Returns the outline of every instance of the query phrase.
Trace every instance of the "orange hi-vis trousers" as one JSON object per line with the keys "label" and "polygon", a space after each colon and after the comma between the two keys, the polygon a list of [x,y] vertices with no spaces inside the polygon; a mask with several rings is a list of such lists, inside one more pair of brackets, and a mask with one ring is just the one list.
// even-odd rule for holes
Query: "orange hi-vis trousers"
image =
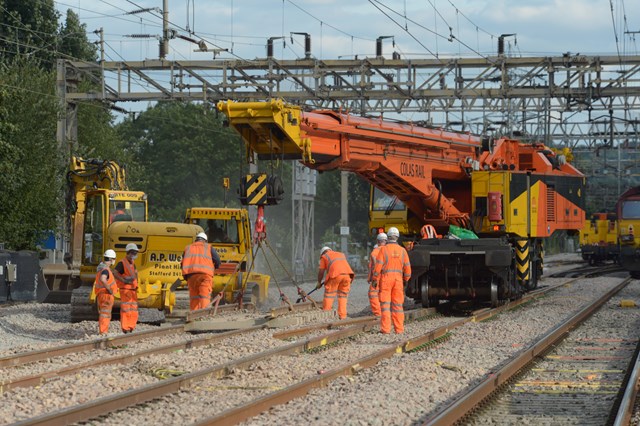
{"label": "orange hi-vis trousers", "polygon": [[347,317],[347,301],[349,290],[350,292],[351,279],[349,274],[344,274],[328,280],[325,283],[325,290],[323,302],[323,310],[331,310],[336,296],[337,294],[338,302],[338,315],[341,320]]}
{"label": "orange hi-vis trousers", "polygon": [[375,289],[370,283],[369,288],[368,295],[370,303],[372,314],[377,317],[381,317],[381,311],[379,295],[379,289],[376,287]]}
{"label": "orange hi-vis trousers", "polygon": [[212,287],[212,278],[210,275],[202,273],[196,273],[194,274],[190,274],[187,281],[189,290],[190,300],[190,311],[198,310],[207,308],[210,304]]}
{"label": "orange hi-vis trousers", "polygon": [[390,333],[392,321],[396,333],[400,334],[404,332],[404,314],[403,310],[404,294],[404,284],[400,274],[387,274],[382,276],[380,282],[379,297],[381,308],[381,333]]}
{"label": "orange hi-vis trousers", "polygon": [[98,324],[99,322],[99,333],[104,334],[108,333],[110,323],[112,314],[112,310],[114,303],[114,296],[110,294],[106,293],[101,293],[97,295],[97,301],[99,313]]}
{"label": "orange hi-vis trousers", "polygon": [[120,307],[120,317],[121,327],[123,331],[132,331],[135,329],[138,319],[138,314],[137,289],[130,289],[120,288],[120,298],[121,302]]}

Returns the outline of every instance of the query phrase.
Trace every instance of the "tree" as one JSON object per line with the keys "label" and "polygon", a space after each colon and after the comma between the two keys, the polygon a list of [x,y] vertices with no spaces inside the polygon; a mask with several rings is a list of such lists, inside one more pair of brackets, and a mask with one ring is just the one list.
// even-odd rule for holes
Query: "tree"
{"label": "tree", "polygon": [[[222,178],[238,176],[241,163],[241,145],[238,135],[229,129],[223,127],[221,119],[202,105],[179,103],[160,103],[143,112],[135,119],[130,118],[118,125],[118,133],[125,142],[125,148],[136,166],[129,169],[130,188],[147,192],[150,202],[150,211],[153,220],[174,221],[181,220],[186,208],[196,206],[222,206],[224,201]],[[236,197],[231,197],[230,203],[237,205]],[[235,178],[231,182],[238,182]]]}
{"label": "tree", "polygon": [[61,209],[61,175],[59,153],[55,140],[57,106],[55,97],[53,93],[54,81],[51,74],[41,70],[35,60],[16,60],[12,66],[0,66],[0,79],[4,84],[0,89],[0,149],[3,154],[0,158],[0,217],[0,239],[9,249],[21,249],[34,248],[46,230],[55,230],[58,223],[58,213]]}
{"label": "tree", "polygon": [[56,57],[59,38],[58,29],[58,21],[59,15],[55,8],[53,0],[1,0],[0,7],[0,49],[7,62],[19,57],[26,55],[42,67],[46,69],[52,69]]}
{"label": "tree", "polygon": [[67,11],[65,23],[61,28],[59,34],[59,51],[64,54],[76,59],[88,61],[97,61],[96,46],[88,41],[86,34],[86,24],[81,24],[77,14],[70,9]]}

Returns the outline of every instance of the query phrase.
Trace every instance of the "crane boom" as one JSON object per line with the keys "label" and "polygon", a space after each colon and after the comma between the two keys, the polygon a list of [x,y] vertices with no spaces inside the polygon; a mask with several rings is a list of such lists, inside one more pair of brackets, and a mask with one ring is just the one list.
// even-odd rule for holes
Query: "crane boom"
{"label": "crane boom", "polygon": [[[527,143],[507,138],[495,139],[355,116],[339,111],[320,110],[309,112],[277,100],[266,102],[220,102],[217,108],[228,117],[229,124],[239,132],[245,142],[250,159],[296,159],[316,170],[341,170],[354,172],[391,197],[380,206],[372,205],[370,220],[375,214],[387,216],[385,227],[392,221],[404,221],[403,234],[410,239],[421,226],[430,225],[449,232],[454,224],[473,230],[481,239],[471,240],[426,237],[416,243],[410,253],[413,274],[406,290],[408,296],[421,300],[424,307],[435,305],[440,300],[489,300],[496,306],[500,300],[516,297],[536,287],[538,278],[542,274],[543,240],[558,230],[576,234],[584,222],[584,176],[561,156],[541,143]],[[412,214],[399,219],[388,217],[399,199]],[[470,234],[458,231],[464,238]]]}
{"label": "crane boom", "polygon": [[[465,133],[458,133],[354,116],[344,113],[327,110],[303,112],[300,107],[287,105],[280,101],[275,100],[268,102],[244,103],[227,102],[219,104],[219,108],[229,117],[229,122],[242,136],[251,152],[256,153],[259,159],[279,158],[288,159],[300,159],[306,166],[318,170],[342,170],[354,172],[388,194],[394,195],[420,218],[465,226],[468,220],[469,200],[464,200],[456,189],[462,180],[470,180],[469,170],[481,147],[481,138]],[[451,192],[445,195],[442,188],[446,188]]]}

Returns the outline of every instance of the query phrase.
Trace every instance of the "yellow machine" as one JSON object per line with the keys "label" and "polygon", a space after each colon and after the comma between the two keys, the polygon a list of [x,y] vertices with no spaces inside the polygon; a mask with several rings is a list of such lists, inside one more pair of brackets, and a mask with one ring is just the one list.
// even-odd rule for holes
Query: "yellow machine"
{"label": "yellow machine", "polygon": [[[127,190],[125,169],[111,161],[89,160],[73,157],[67,177],[69,198],[67,204],[69,208],[70,252],[65,258],[66,268],[48,267],[44,271],[50,289],[68,295],[71,303],[71,320],[75,322],[85,320],[97,320],[97,309],[91,295],[97,267],[106,249],[115,249],[118,261],[123,258],[127,243],[135,243],[141,251],[135,263],[139,273],[138,299],[140,308],[150,308],[147,312],[141,311],[141,321],[162,321],[165,312],[171,312],[176,301],[170,288],[181,276],[180,261],[185,247],[195,240],[195,235],[203,230],[199,226],[180,223],[148,223],[147,195],[143,192]],[[117,299],[115,306],[120,306]]]}
{"label": "yellow machine", "polygon": [[228,303],[237,303],[240,294],[242,294],[244,303],[250,302],[258,304],[266,302],[268,295],[269,276],[253,272],[255,258],[252,243],[249,217],[246,209],[194,207],[186,210],[185,222],[194,225],[198,225],[206,230],[208,240],[215,248],[219,254],[222,262],[221,267],[215,271],[213,283],[213,296],[224,291],[224,301]]}
{"label": "yellow machine", "polygon": [[616,215],[612,213],[601,212],[592,214],[590,221],[586,222],[583,228],[580,232],[580,245],[582,258],[592,266],[600,262],[609,260],[616,261],[619,254],[619,249],[617,241],[618,237],[618,225]]}

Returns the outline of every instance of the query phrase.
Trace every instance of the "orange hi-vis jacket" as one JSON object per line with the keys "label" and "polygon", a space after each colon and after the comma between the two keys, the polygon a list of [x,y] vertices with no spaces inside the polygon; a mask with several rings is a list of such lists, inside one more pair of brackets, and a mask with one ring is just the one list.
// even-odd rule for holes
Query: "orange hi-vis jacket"
{"label": "orange hi-vis jacket", "polygon": [[210,276],[214,276],[214,263],[211,254],[211,249],[209,244],[203,241],[196,241],[188,246],[185,250],[182,261],[182,275],[185,276],[191,274],[205,274]]}
{"label": "orange hi-vis jacket", "polygon": [[124,272],[122,275],[125,278],[129,277],[134,278],[132,282],[127,284],[118,280],[116,280],[119,288],[124,289],[135,290],[138,286],[138,282],[136,276],[135,264],[133,261],[129,261],[125,256],[121,262],[123,266]]}
{"label": "orange hi-vis jacket", "polygon": [[376,258],[381,246],[376,245],[372,250],[371,254],[370,255],[369,265],[368,282],[371,282],[373,278],[373,274],[376,262]]}
{"label": "orange hi-vis jacket", "polygon": [[[103,269],[101,269],[97,272],[95,282],[95,292],[96,296],[103,294],[115,295],[117,291],[117,287],[115,278],[112,272],[108,266]],[[102,274],[106,268],[108,275],[106,286],[101,279]]]}
{"label": "orange hi-vis jacket", "polygon": [[404,248],[395,242],[390,241],[385,246],[381,247],[376,257],[376,263],[373,275],[373,280],[377,281],[386,276],[402,276],[402,281],[406,282],[411,278],[411,269],[408,254]]}
{"label": "orange hi-vis jacket", "polygon": [[348,263],[344,254],[340,252],[330,250],[321,255],[319,267],[321,269],[326,270],[326,274],[325,279],[327,280],[335,278],[341,275],[349,275],[353,278],[354,274],[353,271]]}

